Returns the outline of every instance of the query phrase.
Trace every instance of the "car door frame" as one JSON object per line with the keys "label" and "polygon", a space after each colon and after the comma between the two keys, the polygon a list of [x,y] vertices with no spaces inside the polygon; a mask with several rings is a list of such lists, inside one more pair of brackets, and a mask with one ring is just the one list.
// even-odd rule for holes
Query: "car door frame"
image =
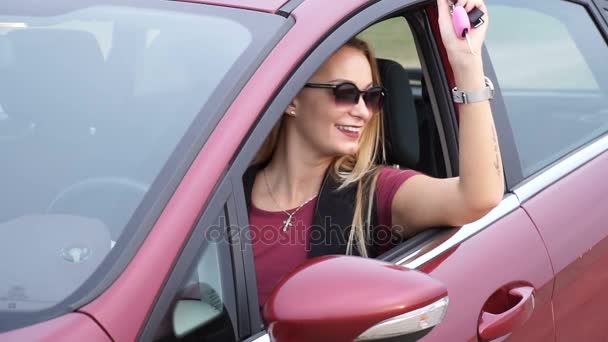
{"label": "car door frame", "polygon": [[[251,131],[229,172],[242,175],[266,137],[282,114],[284,109],[308,79],[331,54],[351,37],[377,22],[403,12],[421,8],[425,13],[432,1],[421,1],[385,0],[373,3],[349,17],[323,40],[316,45],[310,54],[292,74],[262,115],[256,127]],[[420,12],[418,16],[408,16],[408,21],[417,20],[420,25],[412,27],[421,61],[422,70],[428,84],[433,110],[440,134],[448,175],[458,174],[458,156],[457,113],[449,95],[451,87],[449,83],[451,71],[443,67],[448,60],[439,52],[440,36],[432,34],[430,17]],[[405,253],[415,253],[431,242],[446,238],[453,230],[432,229],[400,245],[390,255],[380,256],[382,260],[403,261]],[[503,115],[505,108],[499,93],[492,105],[495,117],[501,117],[495,125],[509,128],[500,130],[499,138],[503,155],[516,156],[514,144],[508,119]],[[519,203],[514,196],[507,196],[500,207],[478,225],[478,231],[519,207]],[[243,193],[236,198],[238,210],[244,216],[247,212]],[[261,328],[252,340],[264,340],[266,336]],[[251,250],[243,254],[253,266],[253,255]],[[235,190],[242,188],[240,179],[232,179],[236,184]],[[493,70],[487,66],[485,74],[495,77]],[[254,287],[248,297],[258,297]],[[516,170],[519,169],[519,160],[515,159]],[[432,256],[429,260],[441,255],[441,253]],[[489,57],[484,50],[484,58]]]}

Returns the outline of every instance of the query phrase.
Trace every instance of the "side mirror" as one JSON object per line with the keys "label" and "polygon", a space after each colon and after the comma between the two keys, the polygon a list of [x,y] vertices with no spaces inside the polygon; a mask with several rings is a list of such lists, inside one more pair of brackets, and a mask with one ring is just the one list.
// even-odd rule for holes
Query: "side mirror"
{"label": "side mirror", "polygon": [[264,306],[264,318],[273,341],[278,342],[331,341],[336,342],[367,341],[400,337],[398,341],[413,341],[422,337],[443,320],[448,306],[447,290],[442,284],[423,273],[392,264],[372,259],[348,256],[327,256],[309,260],[285,277],[276,287]]}

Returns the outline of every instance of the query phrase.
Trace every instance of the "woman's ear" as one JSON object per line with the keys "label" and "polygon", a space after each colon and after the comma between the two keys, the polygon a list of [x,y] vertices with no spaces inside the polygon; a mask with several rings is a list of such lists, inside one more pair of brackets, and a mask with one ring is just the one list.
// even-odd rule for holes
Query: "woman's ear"
{"label": "woman's ear", "polygon": [[297,98],[294,98],[290,103],[286,109],[284,113],[293,117],[297,116],[297,112],[298,102]]}

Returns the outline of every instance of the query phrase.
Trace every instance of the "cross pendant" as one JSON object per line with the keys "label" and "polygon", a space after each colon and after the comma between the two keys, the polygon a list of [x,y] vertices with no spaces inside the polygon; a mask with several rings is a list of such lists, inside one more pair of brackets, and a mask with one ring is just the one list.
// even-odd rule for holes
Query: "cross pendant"
{"label": "cross pendant", "polygon": [[287,220],[283,221],[284,225],[282,231],[285,232],[292,226],[291,219],[292,221],[292,216],[290,215]]}

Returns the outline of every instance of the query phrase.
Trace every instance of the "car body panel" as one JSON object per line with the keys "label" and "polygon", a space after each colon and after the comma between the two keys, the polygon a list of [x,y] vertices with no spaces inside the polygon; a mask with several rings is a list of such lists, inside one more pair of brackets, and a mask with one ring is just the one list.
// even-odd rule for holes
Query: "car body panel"
{"label": "car body panel", "polygon": [[268,0],[264,1],[254,0],[179,0],[181,1],[207,4],[238,8],[248,9],[267,12],[274,13],[280,9],[289,0]]}
{"label": "car body panel", "polygon": [[[337,0],[331,2],[332,11],[319,11],[321,1],[317,0],[303,3],[294,13],[297,18],[300,13],[301,18],[279,43],[259,68],[226,113],[193,163],[141,248],[120,277],[99,298],[80,309],[96,318],[114,339],[120,341],[130,341],[136,338],[154,302],[159,290],[162,286],[201,211],[240,144],[266,104],[266,99],[270,99],[281,83],[321,36],[365,1]],[[131,320],[124,320],[128,316]]]}
{"label": "car body panel", "polygon": [[553,285],[553,273],[547,252],[542,240],[527,214],[521,209],[517,209],[450,250],[445,257],[438,257],[439,261],[426,264],[419,268],[447,286],[450,303],[444,321],[420,341],[477,341],[478,319],[485,302],[497,290],[504,286],[515,286],[519,283],[531,285],[536,289],[536,307],[530,319],[520,328],[514,331],[512,336],[514,341],[553,341],[553,322],[551,306],[551,296]]}
{"label": "car body panel", "polygon": [[36,324],[32,326],[11,331],[0,335],[0,340],[5,341],[73,341],[108,342],[112,341],[98,324],[85,314],[77,313],[70,313],[51,320]]}
{"label": "car body panel", "polygon": [[608,282],[608,232],[607,224],[608,220],[608,183],[604,180],[608,166],[608,153],[604,153],[535,196],[525,203],[524,207],[536,224],[547,246],[556,273],[554,301],[557,341],[571,341],[577,339],[588,341],[597,341],[605,339],[608,317],[605,313],[608,302],[608,295],[605,291],[605,287]]}

